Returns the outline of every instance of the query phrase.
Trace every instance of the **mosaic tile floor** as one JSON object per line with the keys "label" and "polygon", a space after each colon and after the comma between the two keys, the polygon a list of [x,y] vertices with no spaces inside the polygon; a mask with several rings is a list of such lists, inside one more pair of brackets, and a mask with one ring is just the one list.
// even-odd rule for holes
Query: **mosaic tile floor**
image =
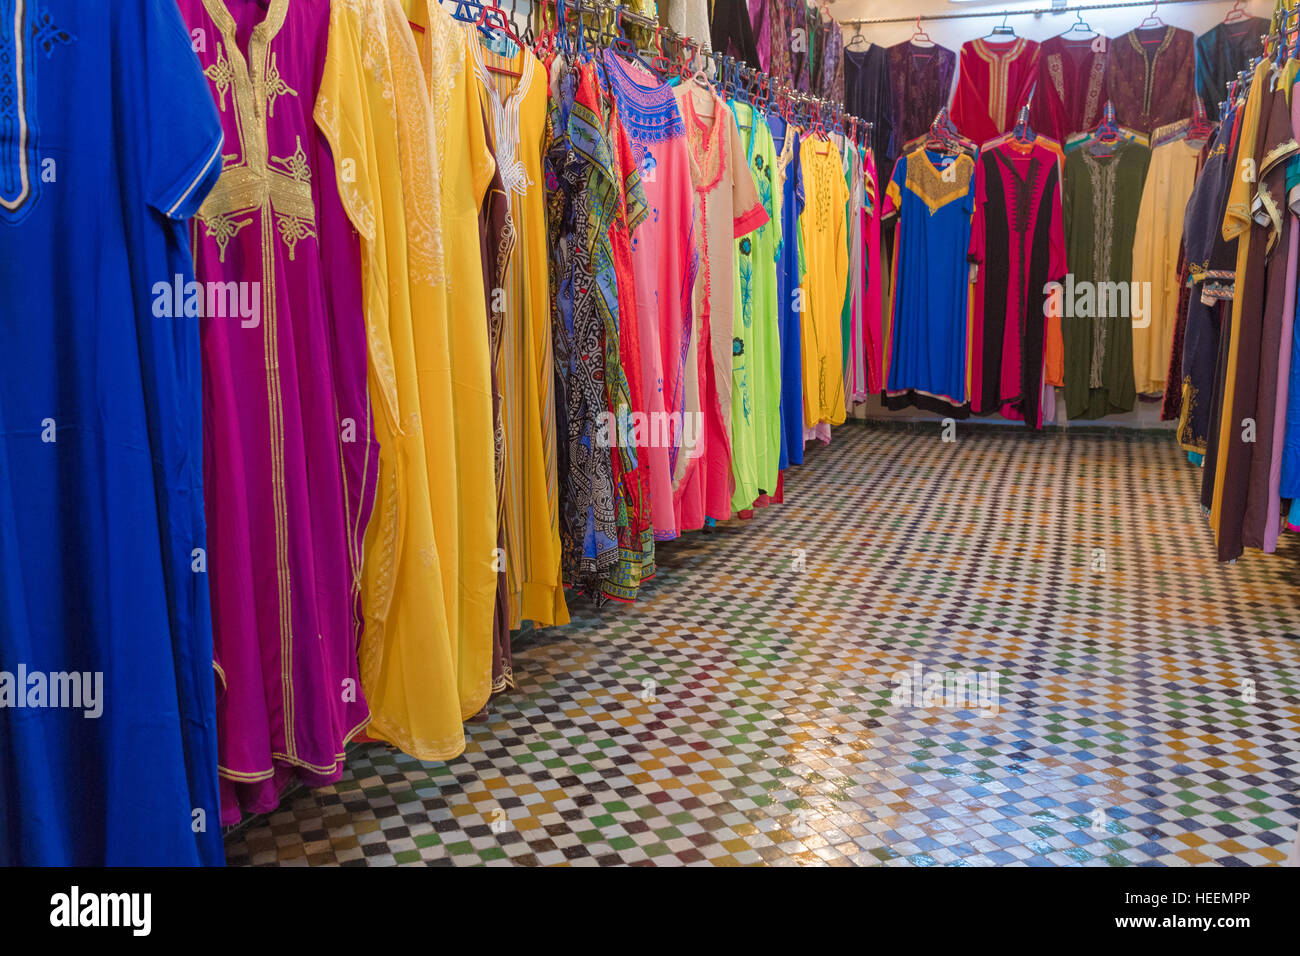
{"label": "mosaic tile floor", "polygon": [[[525,635],[515,650],[518,688],[496,701],[490,721],[472,726],[467,753],[449,764],[425,764],[373,743],[356,748],[343,782],[328,790],[301,793],[227,842],[231,865],[549,865],[1260,865],[1284,860],[1300,821],[1300,540],[1288,535],[1274,557],[1251,553],[1234,566],[1218,566],[1196,502],[1198,477],[1167,437],[960,432],[952,444],[927,431],[848,425],[788,478],[787,503],[661,548],[658,577],[636,606],[577,611],[570,627]],[[984,694],[930,694],[932,675],[968,676]]]}

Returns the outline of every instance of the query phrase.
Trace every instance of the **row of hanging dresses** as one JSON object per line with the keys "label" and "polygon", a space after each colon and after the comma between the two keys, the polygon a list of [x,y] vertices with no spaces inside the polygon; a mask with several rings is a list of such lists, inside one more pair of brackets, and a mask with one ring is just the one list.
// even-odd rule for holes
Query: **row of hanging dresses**
{"label": "row of hanging dresses", "polygon": [[[823,438],[847,415],[846,379],[863,394],[881,371],[868,357],[867,331],[880,320],[863,302],[867,284],[881,277],[863,268],[861,283],[850,282],[850,259],[872,249],[865,197],[874,171],[865,145],[801,129],[780,112],[722,95],[700,77],[667,83],[643,63],[613,51],[578,51],[572,57],[556,53],[549,63],[551,102],[544,174],[548,188],[557,396],[560,424],[561,546],[565,581],[592,600],[633,599],[644,575],[619,576],[624,503],[630,500],[628,476],[645,470],[650,536],[641,553],[641,571],[653,568],[653,544],[781,499],[782,469],[802,461],[805,440]],[[614,422],[614,447],[601,435],[604,420]]]}
{"label": "row of hanging dresses", "polygon": [[713,50],[732,56],[753,68],[769,74],[775,81],[788,84],[791,88],[839,102],[845,101],[845,65],[843,37],[838,21],[823,15],[822,5],[810,5],[801,0],[713,0],[708,42]]}
{"label": "row of hanging dresses", "polygon": [[1106,101],[1113,103],[1117,124],[1145,135],[1191,116],[1197,93],[1197,74],[1207,79],[1234,60],[1236,45],[1243,42],[1237,23],[1220,33],[1213,31],[1199,40],[1189,31],[1170,26],[1138,27],[1116,38],[1056,36],[1040,44],[1022,37],[995,43],[981,37],[962,45],[957,81],[952,100],[952,117],[961,133],[980,144],[1010,130],[1020,108],[1032,102],[1031,121],[1039,132],[1063,142],[1069,134],[1094,127]]}
{"label": "row of hanging dresses", "polygon": [[[361,735],[389,742],[422,760],[449,759],[464,750],[463,724],[510,682],[509,629],[525,618],[553,624],[568,620],[559,570],[549,305],[540,146],[547,91],[528,57],[518,59],[519,83],[512,91],[494,86],[476,37],[427,0],[364,0],[330,5],[183,0],[180,6],[225,135],[220,176],[191,226],[196,275],[210,288],[256,289],[254,318],[208,312],[200,323],[204,363],[204,442],[223,822],[272,808],[291,779],[317,784],[338,779],[347,742]],[[451,236],[479,236],[479,242],[445,241]]]}
{"label": "row of hanging dresses", "polygon": [[[1294,341],[1296,292],[1295,185],[1299,150],[1296,144],[1297,114],[1294,87],[1298,65],[1294,59],[1279,63],[1265,56],[1254,67],[1245,96],[1232,103],[1207,158],[1187,210],[1185,240],[1193,277],[1199,276],[1203,294],[1189,303],[1182,364],[1184,377],[1179,437],[1188,450],[1205,450],[1200,501],[1208,513],[1220,560],[1233,561],[1248,547],[1273,552],[1285,520],[1283,501],[1299,495],[1292,438],[1296,431]],[[1235,174],[1242,167],[1256,170],[1255,178]]]}

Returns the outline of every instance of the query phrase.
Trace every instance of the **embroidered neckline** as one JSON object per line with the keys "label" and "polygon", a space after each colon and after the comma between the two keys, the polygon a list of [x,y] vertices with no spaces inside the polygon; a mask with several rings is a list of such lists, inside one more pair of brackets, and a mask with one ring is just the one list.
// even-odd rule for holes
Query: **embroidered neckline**
{"label": "embroidered neckline", "polygon": [[[973,174],[974,162],[968,154],[963,153],[942,169],[936,166],[927,150],[920,148],[907,155],[906,178],[906,187],[925,203],[932,215],[945,205],[966,194]],[[944,171],[952,167],[959,167],[955,176],[945,180]]]}
{"label": "embroidered neckline", "polygon": [[[238,28],[236,19],[229,9],[226,0],[203,0],[204,5],[213,21],[226,40],[230,59],[248,75],[250,62],[238,42],[237,34]],[[253,26],[249,41],[249,56],[254,56],[253,51],[256,46],[267,44],[277,36],[285,22],[289,0],[270,0],[263,18]]]}
{"label": "embroidered neckline", "polygon": [[1174,35],[1174,27],[1166,26],[1160,43],[1151,52],[1138,40],[1139,28],[1132,29],[1128,34],[1132,46],[1144,59],[1144,77],[1143,116],[1148,116],[1151,111],[1154,82],[1154,71],[1156,60],[1163,54],[1170,44]]}
{"label": "embroidered neckline", "polygon": [[520,103],[530,88],[538,59],[522,46],[514,57],[500,59],[518,67],[520,76],[513,90],[503,99],[499,94],[489,75],[484,58],[482,43],[473,26],[466,24],[466,32],[478,79],[488,94],[492,115],[492,129],[496,150],[498,167],[502,180],[508,191],[523,196],[529,187],[534,185],[520,156]]}
{"label": "embroidered neckline", "polygon": [[1016,41],[1006,44],[989,45],[983,38],[977,38],[972,42],[977,53],[988,62],[1005,58],[1010,58],[1020,53],[1024,48],[1027,41],[1022,37],[1017,37]]}
{"label": "embroidered neckline", "polygon": [[699,171],[699,181],[696,185],[697,192],[706,192],[714,188],[721,179],[723,171],[722,153],[723,149],[722,135],[725,128],[727,107],[719,97],[710,90],[706,92],[714,104],[714,113],[712,126],[706,126],[696,110],[693,91],[688,87],[684,87],[681,94],[684,105],[682,111],[688,134],[687,138],[692,161]]}
{"label": "embroidered neckline", "polygon": [[642,69],[626,61],[607,49],[604,54],[605,63],[612,81],[612,88],[619,105],[621,119],[630,139],[646,142],[661,142],[685,135],[685,126],[680,108],[671,86],[663,82],[646,83],[636,73],[641,73],[654,80]]}

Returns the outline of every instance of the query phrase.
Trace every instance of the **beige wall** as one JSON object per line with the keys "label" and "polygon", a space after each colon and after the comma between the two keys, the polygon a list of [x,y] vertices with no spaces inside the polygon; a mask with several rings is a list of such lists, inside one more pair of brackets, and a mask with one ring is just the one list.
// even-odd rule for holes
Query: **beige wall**
{"label": "beige wall", "polygon": [[[1002,3],[997,0],[953,3],[946,0],[910,0],[904,3],[893,0],[834,0],[829,6],[831,13],[843,23],[858,18],[909,16],[975,12],[984,9],[992,11],[1041,9],[1050,6],[1050,0]],[[1157,15],[1166,23],[1202,34],[1220,22],[1232,5],[1229,1],[1180,4],[1161,4]],[[923,27],[935,42],[955,50],[965,41],[984,35],[1002,21],[998,18],[987,18],[923,22]],[[1076,18],[1073,12],[1049,12],[1037,17],[1030,15],[1012,16],[1008,22],[1021,36],[1040,41],[1061,32]],[[1150,11],[1149,7],[1084,11],[1084,20],[1096,30],[1108,36],[1117,36],[1136,26]],[[882,24],[863,26],[863,35],[872,42],[890,45],[907,40],[914,31],[914,24]],[[1271,0],[1250,0],[1244,5],[1248,14],[1270,17],[1273,7]],[[846,38],[854,33],[851,25],[845,29]]]}

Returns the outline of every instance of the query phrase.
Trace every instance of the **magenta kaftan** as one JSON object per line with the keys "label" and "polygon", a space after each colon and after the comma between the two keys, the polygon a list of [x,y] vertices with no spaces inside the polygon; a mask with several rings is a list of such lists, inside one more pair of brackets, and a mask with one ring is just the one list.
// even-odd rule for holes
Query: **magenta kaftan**
{"label": "magenta kaftan", "polygon": [[281,0],[178,0],[225,129],[223,173],[192,224],[196,276],[201,283],[235,283],[256,315],[206,315],[201,321],[204,411],[204,480],[210,551],[207,560],[218,674],[219,761],[223,823],[235,822],[243,811],[269,811],[294,773],[313,786],[339,778],[346,743],[369,719],[358,675],[357,648],[361,626],[359,583],[361,546],[373,498],[377,461],[366,388],[366,340],[362,317],[358,242],[338,198],[333,158],[312,117],[328,36],[329,4]]}

